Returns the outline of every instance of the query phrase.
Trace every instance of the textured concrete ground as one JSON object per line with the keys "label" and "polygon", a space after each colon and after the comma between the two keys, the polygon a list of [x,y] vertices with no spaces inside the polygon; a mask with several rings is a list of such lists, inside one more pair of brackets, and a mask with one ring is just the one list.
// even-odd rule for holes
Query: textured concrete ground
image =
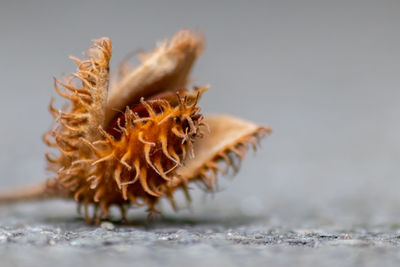
{"label": "textured concrete ground", "polygon": [[377,223],[353,223],[358,220],[354,217],[345,220],[341,219],[334,220],[315,214],[308,214],[291,219],[276,216],[270,217],[238,215],[228,216],[222,212],[211,215],[187,213],[163,216],[150,223],[146,221],[144,214],[139,212],[139,216],[131,217],[130,225],[122,225],[116,221],[112,222],[103,222],[100,227],[88,226],[75,214],[74,205],[56,201],[48,203],[22,205],[9,208],[1,208],[0,231],[0,252],[1,266],[106,266],[114,265],[121,266],[289,266],[397,266],[400,262],[400,224],[383,223],[382,218],[369,218]]}

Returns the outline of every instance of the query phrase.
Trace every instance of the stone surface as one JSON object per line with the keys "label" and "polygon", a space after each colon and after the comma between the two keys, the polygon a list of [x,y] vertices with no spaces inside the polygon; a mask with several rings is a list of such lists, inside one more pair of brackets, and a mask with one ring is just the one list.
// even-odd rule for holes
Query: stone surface
{"label": "stone surface", "polygon": [[0,252],[1,266],[109,266],[114,264],[121,266],[271,266],[397,266],[400,261],[400,225],[392,225],[387,223],[372,225],[335,221],[313,216],[298,218],[301,222],[287,221],[282,217],[258,217],[242,215],[227,216],[222,213],[214,216],[202,214],[190,214],[186,212],[160,217],[149,223],[142,212],[130,218],[130,225],[122,225],[117,220],[105,221],[99,226],[88,226],[75,213],[73,204],[55,201],[47,203],[28,204],[1,208],[0,229]]}

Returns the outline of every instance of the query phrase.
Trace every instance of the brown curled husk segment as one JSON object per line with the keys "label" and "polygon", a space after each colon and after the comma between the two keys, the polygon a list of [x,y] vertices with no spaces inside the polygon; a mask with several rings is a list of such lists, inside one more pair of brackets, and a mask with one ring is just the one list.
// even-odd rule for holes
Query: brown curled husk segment
{"label": "brown curled husk segment", "polygon": [[141,97],[147,98],[156,94],[185,87],[188,81],[190,72],[195,61],[199,57],[203,50],[204,46],[204,39],[202,35],[198,33],[194,33],[187,30],[182,30],[175,35],[170,41],[166,40],[159,45],[153,52],[141,55],[141,65],[122,76],[118,81],[112,84],[108,101],[106,113],[106,123],[108,123],[114,118],[116,113],[125,109],[125,107],[139,102]]}
{"label": "brown curled husk segment", "polygon": [[[186,158],[182,167],[177,170],[177,177],[181,178],[176,180],[177,184],[176,188],[180,188],[187,187],[187,183],[198,180],[206,186],[206,190],[213,191],[217,181],[216,179],[218,173],[224,174],[228,171],[229,167],[233,167],[236,171],[238,170],[237,159],[240,161],[245,157],[249,145],[252,145],[254,150],[262,137],[271,132],[270,128],[257,125],[253,123],[227,115],[206,116],[203,122],[209,126],[209,134],[205,134],[203,138],[196,139],[193,146],[195,158]],[[173,187],[164,189],[167,191],[174,191]],[[225,164],[225,168],[221,164],[223,161]]]}
{"label": "brown curled husk segment", "polygon": [[109,63],[112,53],[112,46],[111,41],[107,38],[102,38],[94,41],[94,45],[88,51],[88,58],[84,60],[73,58],[79,70],[63,81],[64,82],[54,79],[54,84],[56,92],[61,96],[69,101],[69,105],[62,109],[58,109],[53,106],[52,100],[49,107],[50,112],[57,123],[55,127],[44,135],[44,139],[46,144],[52,147],[57,147],[64,157],[81,158],[82,154],[79,154],[80,142],[79,138],[83,137],[92,141],[97,140],[100,136],[96,128],[104,124],[105,112],[109,82]]}
{"label": "brown curled husk segment", "polygon": [[[47,145],[58,149],[59,155],[53,156],[47,153],[48,169],[54,171],[56,175],[49,184],[49,191],[56,192],[61,196],[72,196],[74,193],[86,179],[92,168],[89,163],[94,155],[81,140],[83,139],[93,141],[97,140],[102,137],[97,127],[104,125],[105,112],[105,108],[109,83],[109,63],[112,53],[112,46],[111,41],[107,38],[102,38],[94,41],[94,45],[88,50],[86,59],[82,60],[73,58],[77,66],[78,71],[63,81],[55,80],[55,89],[58,94],[69,101],[67,106],[62,109],[55,108],[52,101],[49,108],[52,115],[56,122],[56,126],[44,135],[44,140]],[[74,164],[78,161],[82,162],[79,164]]]}

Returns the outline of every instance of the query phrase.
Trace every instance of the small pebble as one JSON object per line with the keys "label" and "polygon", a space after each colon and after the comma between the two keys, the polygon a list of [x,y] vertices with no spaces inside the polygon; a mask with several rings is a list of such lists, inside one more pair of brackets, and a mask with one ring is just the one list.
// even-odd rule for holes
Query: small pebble
{"label": "small pebble", "polygon": [[110,222],[102,222],[100,226],[101,226],[101,228],[109,231],[113,231],[115,228],[114,224]]}

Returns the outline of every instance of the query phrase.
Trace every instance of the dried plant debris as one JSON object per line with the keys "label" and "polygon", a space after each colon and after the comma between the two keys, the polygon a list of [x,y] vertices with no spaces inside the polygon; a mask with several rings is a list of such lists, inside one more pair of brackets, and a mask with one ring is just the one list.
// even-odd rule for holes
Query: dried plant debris
{"label": "dried plant debris", "polygon": [[[204,48],[204,37],[199,34],[182,29],[169,41],[162,42],[153,52],[140,55],[141,63],[138,67],[129,70],[126,65],[122,65],[118,79],[110,86],[109,62],[112,55],[112,43],[107,37],[95,40],[85,59],[72,58],[77,66],[77,72],[62,80],[54,79],[55,91],[68,101],[62,109],[55,108],[52,100],[49,109],[55,121],[54,127],[44,134],[44,142],[57,153],[46,153],[48,168],[55,174],[42,184],[6,194],[0,195],[0,203],[9,203],[54,198],[74,199],[84,211],[85,220],[89,223],[99,224],[102,219],[110,216],[109,207],[115,205],[119,207],[124,221],[126,208],[132,206],[146,206],[150,214],[157,212],[156,205],[161,197],[168,198],[173,208],[177,209],[173,197],[176,190],[182,189],[189,200],[188,184],[195,181],[202,183],[208,191],[213,191],[217,182],[216,176],[219,172],[224,173],[230,167],[236,168],[237,162],[243,159],[250,144],[255,148],[258,142],[270,129],[226,115],[203,117],[198,106],[199,99],[209,86],[195,87],[191,90],[186,89],[192,67]],[[89,206],[93,206],[93,212],[89,212]]]}

